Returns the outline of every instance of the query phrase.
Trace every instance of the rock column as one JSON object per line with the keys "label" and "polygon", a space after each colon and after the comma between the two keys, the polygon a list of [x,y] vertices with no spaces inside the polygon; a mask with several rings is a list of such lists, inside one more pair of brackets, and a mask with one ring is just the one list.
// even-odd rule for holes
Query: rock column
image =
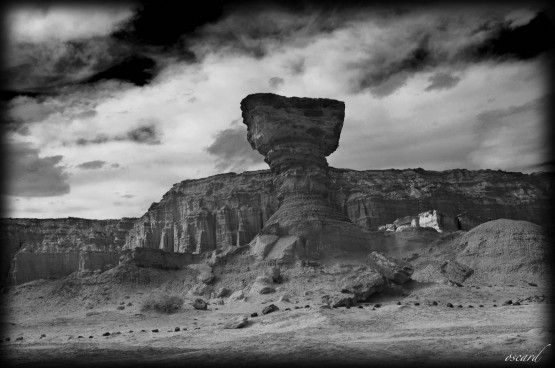
{"label": "rock column", "polygon": [[329,168],[326,157],[337,149],[344,118],[345,106],[343,102],[330,99],[299,98],[295,97],[289,98],[272,94],[251,94],[241,101],[244,124],[248,127],[248,140],[253,148],[261,153],[275,175],[274,184],[277,190],[280,207],[269,219],[260,233],[251,244],[258,244],[256,251],[264,258],[280,258],[286,255],[296,256],[302,258],[320,258],[337,252],[367,249],[367,236],[345,216],[331,207],[327,200],[329,189]]}

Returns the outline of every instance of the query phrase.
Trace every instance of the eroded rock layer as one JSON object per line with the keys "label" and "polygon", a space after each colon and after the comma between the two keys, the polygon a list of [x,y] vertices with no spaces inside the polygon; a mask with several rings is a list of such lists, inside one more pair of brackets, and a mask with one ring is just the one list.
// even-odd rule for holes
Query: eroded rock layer
{"label": "eroded rock layer", "polygon": [[[553,211],[549,195],[551,190],[552,175],[548,173],[528,174],[487,170],[471,170],[428,171],[420,169],[359,171],[330,168],[330,188],[328,202],[362,229],[377,230],[379,226],[393,222],[397,219],[434,209],[446,215],[459,216],[461,229],[468,230],[491,219],[503,218],[529,221],[545,227],[552,227],[551,215]],[[232,246],[248,244],[264,226],[272,214],[277,210],[278,202],[272,174],[269,170],[251,172],[222,174],[202,179],[188,180],[176,184],[135,223],[126,241],[125,248],[146,247],[161,249],[171,249],[182,252],[188,249],[203,250],[222,249]]]}
{"label": "eroded rock layer", "polygon": [[[128,232],[133,226],[135,218],[126,218],[115,220],[94,220],[70,217],[55,219],[3,219],[0,223],[0,242],[2,246],[2,284],[6,283],[9,279],[8,275],[10,270],[20,274],[11,278],[23,282],[43,277],[57,277],[61,272],[65,274],[79,270],[79,263],[85,269],[103,269],[106,264],[117,264],[118,252],[122,250],[126,242]],[[16,252],[22,253],[20,257],[12,264]]]}

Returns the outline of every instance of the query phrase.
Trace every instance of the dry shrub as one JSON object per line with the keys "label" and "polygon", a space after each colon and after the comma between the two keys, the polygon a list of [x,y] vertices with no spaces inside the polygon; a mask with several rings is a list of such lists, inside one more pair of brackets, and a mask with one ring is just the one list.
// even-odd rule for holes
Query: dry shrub
{"label": "dry shrub", "polygon": [[182,298],[176,295],[170,295],[165,293],[163,294],[150,294],[143,302],[141,309],[143,311],[153,310],[158,312],[165,313],[173,313],[180,309],[183,306],[184,302]]}

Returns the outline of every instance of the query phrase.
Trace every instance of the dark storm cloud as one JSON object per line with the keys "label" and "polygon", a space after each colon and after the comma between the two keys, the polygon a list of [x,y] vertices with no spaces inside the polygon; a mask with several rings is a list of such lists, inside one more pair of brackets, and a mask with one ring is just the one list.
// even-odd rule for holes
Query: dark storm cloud
{"label": "dark storm cloud", "polygon": [[483,42],[472,45],[465,49],[461,50],[460,56],[480,60],[495,58],[507,59],[507,58],[523,60],[532,58],[546,51],[552,50],[552,43],[547,42],[545,35],[552,34],[555,29],[553,18],[547,13],[542,11],[527,23],[520,26],[515,26],[513,21],[509,20],[505,20],[496,24],[488,23],[484,24],[481,28],[488,31],[488,36]]}
{"label": "dark storm cloud", "polygon": [[2,81],[6,90],[16,93],[49,93],[57,91],[62,87],[113,79],[129,82],[141,86],[147,84],[157,72],[157,56],[164,53],[163,49],[153,47],[147,43],[134,42],[129,38],[115,36],[115,31],[133,32],[132,23],[136,16],[137,5],[129,3],[99,5],[75,4],[59,4],[40,8],[36,5],[22,6],[14,6],[7,11],[9,36],[6,46],[6,63],[2,67]]}
{"label": "dark storm cloud", "polygon": [[[469,64],[489,60],[496,62],[508,60],[520,60],[535,57],[549,50],[551,46],[545,39],[544,35],[553,32],[553,21],[545,14],[540,12],[529,23],[516,27],[513,22],[505,21],[502,14],[494,14],[486,19],[474,21],[470,13],[464,21],[460,16],[443,13],[436,14],[432,11],[425,22],[405,24],[399,18],[399,24],[384,36],[384,42],[376,49],[368,50],[368,56],[358,61],[349,63],[349,68],[358,72],[351,81],[352,91],[356,93],[368,90],[378,98],[390,94],[403,85],[414,73],[431,70],[439,65],[463,69]],[[430,87],[449,84],[456,81],[443,78],[443,80],[433,80]]]}
{"label": "dark storm cloud", "polygon": [[453,87],[458,84],[461,79],[460,77],[454,76],[448,73],[436,73],[428,79],[430,85],[425,88],[426,91],[446,89],[449,89]]}
{"label": "dark storm cloud", "polygon": [[111,67],[116,64],[131,52],[129,48],[123,47],[104,37],[97,37],[86,40],[72,41],[51,40],[40,43],[23,42],[19,43],[12,48],[8,48],[8,64],[3,73],[3,82],[7,89],[22,92],[28,91],[33,92],[48,92],[64,86],[85,81],[92,78],[96,74]]}
{"label": "dark storm cloud", "polygon": [[277,77],[271,77],[268,82],[271,88],[277,88],[284,83],[284,79]]}
{"label": "dark storm cloud", "polygon": [[93,170],[102,168],[106,163],[106,161],[96,160],[92,161],[90,161],[82,163],[78,165],[77,164],[77,168],[89,170]]}
{"label": "dark storm cloud", "polygon": [[205,150],[210,154],[216,156],[216,163],[215,168],[219,171],[236,171],[241,172],[246,170],[251,166],[263,162],[263,157],[256,151],[252,149],[246,137],[246,127],[239,126],[223,130],[217,133],[214,142]]}
{"label": "dark storm cloud", "polygon": [[[357,12],[350,8],[346,8],[340,11],[334,6],[318,6],[308,3],[295,6],[272,3],[259,4],[253,3],[246,6],[238,6],[230,8],[217,22],[209,23],[197,28],[193,36],[185,41],[188,48],[194,52],[197,58],[202,58],[205,54],[215,50],[222,53],[241,53],[257,58],[262,58],[276,46],[287,45],[295,47],[305,45],[310,42],[311,37],[324,35],[332,32],[347,22],[358,18]],[[303,68],[303,63],[297,65],[298,70]]]}
{"label": "dark storm cloud", "polygon": [[59,155],[53,156],[39,157],[39,150],[32,148],[28,143],[9,143],[7,146],[7,172],[9,180],[6,187],[7,194],[25,197],[38,197],[57,196],[69,193],[70,187],[68,180],[68,176],[63,167],[59,165],[64,156]]}

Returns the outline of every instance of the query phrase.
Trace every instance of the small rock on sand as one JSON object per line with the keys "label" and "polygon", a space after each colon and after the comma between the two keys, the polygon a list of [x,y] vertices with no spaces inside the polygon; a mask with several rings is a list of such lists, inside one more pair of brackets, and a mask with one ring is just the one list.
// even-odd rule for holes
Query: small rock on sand
{"label": "small rock on sand", "polygon": [[207,308],[207,303],[202,299],[199,298],[192,302],[192,305],[195,309],[200,310],[206,310]]}
{"label": "small rock on sand", "polygon": [[268,314],[273,312],[279,310],[279,309],[276,305],[272,304],[263,309],[262,313],[264,314]]}
{"label": "small rock on sand", "polygon": [[240,316],[235,318],[234,318],[226,322],[224,326],[225,329],[236,329],[245,327],[247,324],[247,319],[249,319],[245,316]]}

